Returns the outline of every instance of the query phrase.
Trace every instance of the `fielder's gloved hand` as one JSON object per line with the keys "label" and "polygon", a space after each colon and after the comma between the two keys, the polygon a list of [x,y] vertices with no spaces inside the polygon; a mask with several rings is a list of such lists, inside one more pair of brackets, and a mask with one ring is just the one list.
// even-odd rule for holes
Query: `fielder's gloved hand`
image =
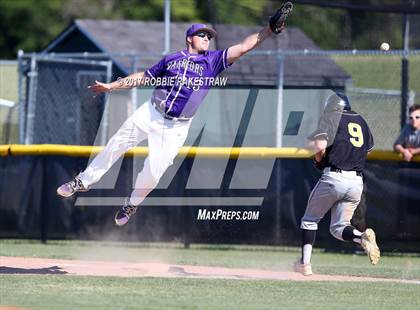
{"label": "fielder's gloved hand", "polygon": [[325,158],[325,157],[320,161],[316,161],[316,159],[313,160],[314,167],[321,171],[323,171],[326,166],[326,162],[324,158]]}
{"label": "fielder's gloved hand", "polygon": [[287,18],[292,11],[293,9],[293,4],[290,2],[286,2],[278,9],[274,15],[270,17],[269,22],[270,29],[271,29],[273,33],[278,34],[282,31],[284,27],[284,23]]}

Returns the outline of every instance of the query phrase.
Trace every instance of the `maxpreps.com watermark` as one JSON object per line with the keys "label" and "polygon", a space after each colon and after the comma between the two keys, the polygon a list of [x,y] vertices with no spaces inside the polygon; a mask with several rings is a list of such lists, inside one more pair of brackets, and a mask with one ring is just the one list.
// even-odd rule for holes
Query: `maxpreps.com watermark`
{"label": "maxpreps.com watermark", "polygon": [[197,216],[197,220],[258,220],[259,218],[259,211],[237,211],[231,210],[227,211],[222,209],[211,210],[203,209],[199,209],[198,212]]}
{"label": "maxpreps.com watermark", "polygon": [[125,78],[124,83],[122,78],[120,77],[117,79],[121,86],[124,84],[128,86],[136,87],[141,86],[147,86],[154,87],[165,86],[171,87],[175,85],[180,85],[185,86],[192,89],[196,91],[203,87],[209,88],[215,86],[226,86],[227,82],[227,77],[145,77],[136,79],[134,78]]}

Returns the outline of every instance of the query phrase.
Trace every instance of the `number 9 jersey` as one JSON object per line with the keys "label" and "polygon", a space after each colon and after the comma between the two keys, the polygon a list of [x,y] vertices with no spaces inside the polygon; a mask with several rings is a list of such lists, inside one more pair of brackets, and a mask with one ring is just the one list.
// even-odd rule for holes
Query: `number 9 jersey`
{"label": "number 9 jersey", "polygon": [[373,149],[374,143],[373,137],[369,128],[363,117],[354,111],[348,110],[341,111],[325,112],[321,117],[318,128],[309,138],[312,140],[327,140],[327,146],[325,156],[325,162],[326,166],[336,168],[347,171],[353,171],[362,172],[365,164],[367,153]]}

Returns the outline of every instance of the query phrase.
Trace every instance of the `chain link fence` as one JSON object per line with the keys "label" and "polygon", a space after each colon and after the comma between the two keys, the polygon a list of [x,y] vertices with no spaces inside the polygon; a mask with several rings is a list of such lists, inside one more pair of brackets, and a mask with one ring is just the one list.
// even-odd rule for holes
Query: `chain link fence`
{"label": "chain link fence", "polygon": [[413,54],[407,57],[401,54],[382,54],[362,55],[342,55],[332,56],[336,63],[338,64],[352,76],[351,84],[347,86],[347,93],[351,99],[353,108],[366,118],[375,138],[375,145],[376,149],[389,150],[393,148],[393,144],[400,131],[401,127],[403,96],[401,92],[402,84],[402,60],[407,58],[409,63],[406,108],[404,112],[406,117],[408,107],[415,103],[420,103],[420,54]]}
{"label": "chain link fence", "polygon": [[[407,106],[420,101],[420,51],[393,51],[388,53],[373,51],[305,51],[259,51],[244,57],[223,73],[227,80],[226,87],[213,88],[201,107],[205,115],[196,117],[199,122],[217,122],[221,119],[226,121],[215,127],[213,146],[222,145],[227,132],[228,123],[240,117],[244,107],[238,98],[245,100],[250,89],[258,89],[258,95],[253,112],[258,119],[253,127],[255,139],[247,142],[251,147],[253,140],[257,146],[300,146],[301,142],[287,137],[280,144],[278,138],[269,139],[264,137],[284,136],[291,112],[303,112],[301,134],[314,126],[329,90],[338,89],[346,92],[350,97],[353,108],[366,118],[374,134],[376,149],[391,150],[395,139],[400,130],[402,96],[401,92],[402,80],[401,75],[402,59],[408,59],[408,87]],[[114,92],[107,96],[93,97],[86,87],[96,80],[105,81],[116,78],[115,59],[119,64],[123,60],[128,72],[145,70],[161,58],[162,54],[124,54],[110,55],[86,54],[50,54],[46,55],[22,54],[17,63],[0,64],[2,81],[1,94],[8,90],[15,94],[13,99],[10,95],[0,95],[0,98],[15,102],[14,106],[0,105],[2,143],[50,143],[83,145],[104,144],[126,117],[151,96],[152,88],[140,88],[135,90]],[[11,86],[14,81],[10,69],[15,73],[15,87]],[[273,60],[267,65],[267,58]],[[231,135],[238,134],[231,129]],[[311,122],[306,127],[305,122]]]}
{"label": "chain link fence", "polygon": [[19,59],[19,105],[22,112],[20,115],[19,142],[27,144],[59,144],[92,145],[97,135],[100,123],[104,121],[103,116],[107,116],[106,109],[106,96],[101,95],[95,98],[87,90],[87,86],[96,80],[108,82],[111,80],[111,68],[112,64],[110,61],[90,60],[46,56],[33,54],[29,58],[23,55]]}

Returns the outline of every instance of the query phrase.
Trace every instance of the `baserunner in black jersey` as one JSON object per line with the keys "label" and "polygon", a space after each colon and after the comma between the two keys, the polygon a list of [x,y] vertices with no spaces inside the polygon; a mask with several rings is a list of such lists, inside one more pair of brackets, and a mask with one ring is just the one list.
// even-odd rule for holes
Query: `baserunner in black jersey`
{"label": "baserunner in black jersey", "polygon": [[317,130],[309,137],[311,146],[315,152],[315,166],[323,171],[322,176],[310,194],[305,213],[301,221],[302,237],[302,257],[294,265],[295,271],[306,275],[312,275],[311,260],[312,250],[319,222],[330,209],[331,211],[330,233],[340,241],[352,241],[361,245],[367,254],[372,264],[377,264],[380,257],[380,252],[376,242],[375,232],[369,228],[362,232],[351,225],[350,221],[356,208],[360,201],[363,188],[362,172],[365,164],[367,154],[371,151],[374,145],[372,134],[365,120],[359,114],[352,110],[347,96],[340,93],[334,93],[327,100]]}

